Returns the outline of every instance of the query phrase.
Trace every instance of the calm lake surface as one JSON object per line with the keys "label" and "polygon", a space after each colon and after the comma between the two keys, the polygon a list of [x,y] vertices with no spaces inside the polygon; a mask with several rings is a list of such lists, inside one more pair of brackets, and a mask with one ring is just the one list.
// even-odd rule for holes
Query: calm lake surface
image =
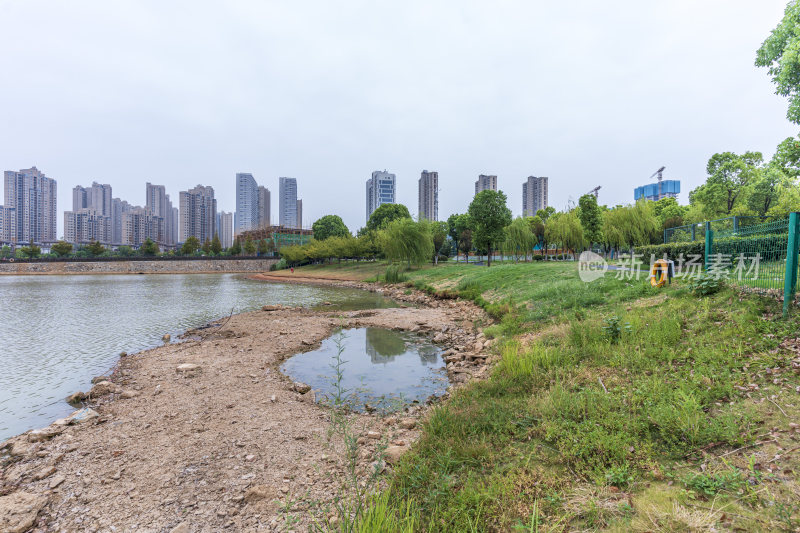
{"label": "calm lake surface", "polygon": [[75,410],[63,400],[68,395],[79,390],[88,391],[92,377],[106,373],[114,366],[121,351],[131,353],[157,346],[165,332],[174,337],[184,331],[234,313],[258,309],[263,305],[315,306],[327,301],[340,309],[359,309],[393,306],[391,301],[375,294],[353,289],[258,282],[236,274],[186,275],[6,276],[0,276],[0,441],[30,429],[43,427]]}
{"label": "calm lake surface", "polygon": [[[430,396],[440,396],[445,393],[448,383],[441,349],[419,335],[377,328],[355,328],[344,330],[323,341],[319,349],[295,355],[282,364],[281,370],[293,379],[307,384],[317,391],[317,400],[331,405],[338,394],[352,409],[363,411],[366,404],[385,412],[397,411],[406,404],[416,401],[423,403]],[[339,379],[335,367],[340,346],[342,350]]]}

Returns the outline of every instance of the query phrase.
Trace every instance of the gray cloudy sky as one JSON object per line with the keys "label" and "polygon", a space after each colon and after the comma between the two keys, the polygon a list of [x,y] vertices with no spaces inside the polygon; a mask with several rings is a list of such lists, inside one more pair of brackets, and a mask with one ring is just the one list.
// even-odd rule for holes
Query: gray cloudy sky
{"label": "gray cloudy sky", "polygon": [[272,218],[276,218],[278,176],[297,177],[306,225],[324,214],[339,213],[353,232],[365,224],[364,184],[371,171],[387,169],[398,175],[398,200],[417,213],[417,181],[422,168],[440,172],[440,219],[467,209],[478,173],[496,174],[515,216],[521,212],[521,183],[529,174],[550,176],[550,203],[559,209],[599,184],[601,204],[632,202],[632,190],[663,164],[668,178],[682,179],[682,201],[704,180],[707,158],[717,151],[761,150],[769,157],[779,141],[799,130],[785,120],[786,102],[775,94],[766,72],[753,66],[756,49],[781,18],[786,0],[544,1],[251,1],[216,2],[0,0],[3,37],[0,46],[0,164],[5,170],[37,166],[59,182],[59,211],[71,208],[71,187],[95,180],[113,185],[115,196],[142,205],[146,180],[164,185],[177,203],[177,192],[200,183],[214,186],[221,210],[235,209],[234,173],[246,170],[273,191]]}

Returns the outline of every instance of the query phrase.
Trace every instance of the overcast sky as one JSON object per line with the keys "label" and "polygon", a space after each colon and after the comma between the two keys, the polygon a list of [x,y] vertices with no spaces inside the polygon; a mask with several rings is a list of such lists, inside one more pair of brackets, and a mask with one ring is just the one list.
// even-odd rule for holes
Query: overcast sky
{"label": "overcast sky", "polygon": [[340,214],[353,232],[365,224],[365,181],[373,170],[386,169],[397,174],[397,200],[417,213],[417,183],[422,169],[439,171],[439,219],[467,209],[478,173],[496,174],[514,215],[521,214],[521,184],[528,175],[549,176],[550,204],[561,209],[598,184],[601,203],[611,205],[633,201],[633,190],[663,164],[666,178],[682,180],[681,202],[688,202],[688,191],[704,182],[706,161],[714,152],[760,150],[769,158],[778,142],[799,130],[785,119],[786,101],[776,95],[765,70],[753,67],[756,49],[781,19],[786,0],[568,1],[341,1],[165,2],[0,0],[0,75],[0,166],[14,170],[34,165],[59,182],[59,237],[63,232],[61,211],[71,209],[71,187],[98,182],[112,184],[115,196],[143,205],[146,180],[165,185],[177,206],[178,192],[198,184],[214,186],[220,210],[235,210],[234,174],[247,171],[273,192],[272,215],[276,220],[278,176],[296,177],[307,226],[324,214]]}

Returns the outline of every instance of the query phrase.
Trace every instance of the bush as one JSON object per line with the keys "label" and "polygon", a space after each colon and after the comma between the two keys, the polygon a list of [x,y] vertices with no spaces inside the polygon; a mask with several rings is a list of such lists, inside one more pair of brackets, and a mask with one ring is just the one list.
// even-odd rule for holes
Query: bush
{"label": "bush", "polygon": [[602,328],[610,342],[613,344],[617,343],[621,337],[623,332],[627,333],[631,333],[631,327],[629,323],[621,323],[621,319],[616,315],[604,320],[606,325]]}
{"label": "bush", "polygon": [[287,269],[288,268],[288,264],[286,260],[282,258],[277,262],[277,263],[273,264],[270,268],[271,271]]}
{"label": "bush", "polygon": [[706,272],[694,277],[689,284],[689,288],[692,293],[698,296],[706,296],[716,293],[724,287],[724,279],[722,278]]}

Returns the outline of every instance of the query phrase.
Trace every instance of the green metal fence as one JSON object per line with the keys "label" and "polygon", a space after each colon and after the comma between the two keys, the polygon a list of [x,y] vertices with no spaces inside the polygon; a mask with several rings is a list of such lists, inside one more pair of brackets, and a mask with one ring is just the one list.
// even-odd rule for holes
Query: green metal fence
{"label": "green metal fence", "polygon": [[746,229],[752,226],[757,226],[765,222],[768,217],[756,216],[736,216],[730,217],[665,229],[664,232],[664,243],[682,242],[703,241],[707,230],[717,231],[730,231],[736,233]]}
{"label": "green metal fence", "polygon": [[717,230],[712,229],[712,221],[704,224],[705,254],[705,270],[723,276],[732,284],[762,292],[770,293],[778,297],[782,294],[784,305],[784,313],[787,313],[796,291],[798,275],[798,235],[800,220],[800,214],[792,213],[786,217],[766,222],[741,224],[737,222],[728,227]]}

